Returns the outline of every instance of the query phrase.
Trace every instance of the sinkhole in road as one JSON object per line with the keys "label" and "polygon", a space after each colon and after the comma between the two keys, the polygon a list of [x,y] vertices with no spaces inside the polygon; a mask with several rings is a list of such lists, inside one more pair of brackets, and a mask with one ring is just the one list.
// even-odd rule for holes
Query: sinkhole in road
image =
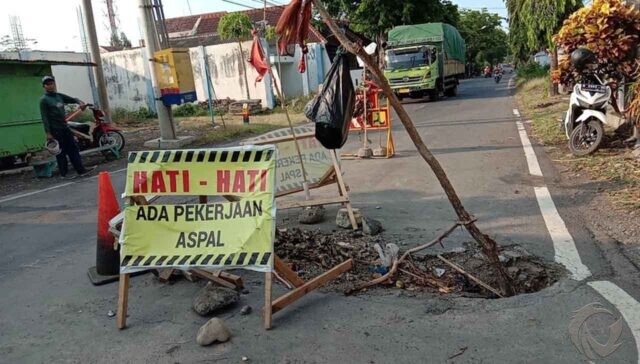
{"label": "sinkhole in road", "polygon": [[[354,268],[327,284],[323,289],[331,291],[348,292],[366,282],[384,275],[388,270],[381,261],[380,256],[374,247],[376,243],[385,248],[389,242],[382,236],[366,236],[358,231],[336,231],[329,233],[316,230],[278,229],[275,246],[276,254],[285,261],[304,279],[310,279],[350,258],[354,259]],[[403,290],[417,293],[453,295],[478,298],[499,298],[496,294],[483,287],[467,275],[453,268],[427,249],[410,257],[398,266],[397,275],[375,286],[358,292],[368,291],[368,293],[383,292],[389,289]],[[560,264],[546,261],[530,253],[518,245],[501,246],[500,259],[514,281],[518,294],[537,292],[557,282],[566,272]],[[454,264],[467,273],[493,288],[499,288],[494,270],[482,253],[472,243],[465,243],[463,247],[446,252],[441,253],[441,257]],[[404,254],[402,249],[398,255]]]}

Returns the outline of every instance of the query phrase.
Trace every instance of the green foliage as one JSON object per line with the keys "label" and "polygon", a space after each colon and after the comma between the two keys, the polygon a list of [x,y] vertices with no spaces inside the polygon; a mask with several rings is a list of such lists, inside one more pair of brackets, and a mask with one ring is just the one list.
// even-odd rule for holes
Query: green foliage
{"label": "green foliage", "polygon": [[277,34],[275,30],[275,27],[271,25],[267,25],[264,32],[264,36],[267,41],[271,42],[276,40],[277,38]]}
{"label": "green foliage", "polygon": [[193,103],[186,103],[181,105],[174,108],[173,111],[173,115],[177,117],[204,116],[209,115],[208,109],[205,109]]}
{"label": "green foliage", "polygon": [[528,62],[518,67],[517,72],[518,79],[524,81],[533,79],[546,77],[549,73],[549,66],[542,66],[535,62]]}
{"label": "green foliage", "polygon": [[526,62],[531,54],[543,49],[555,49],[553,37],[561,27],[564,21],[569,15],[582,6],[582,0],[505,0],[509,15],[509,24],[510,30],[509,38],[512,52],[520,62]]}
{"label": "green foliage", "polygon": [[385,34],[396,25],[425,23],[430,22],[444,22],[457,27],[460,17],[457,6],[446,0],[423,0],[419,1],[409,0],[327,0],[323,2],[331,14],[338,17],[349,19],[350,28],[372,38],[385,39]]}
{"label": "green foliage", "polygon": [[506,57],[508,52],[508,36],[501,28],[501,19],[498,14],[490,13],[485,9],[480,11],[474,10],[463,10],[460,15],[459,30],[466,42],[467,56],[467,60],[473,63],[478,67],[488,64],[496,64],[503,61]]}
{"label": "green foliage", "polygon": [[251,35],[251,31],[253,26],[249,17],[247,14],[239,12],[233,12],[225,15],[220,19],[217,31],[221,39],[234,39],[241,40],[248,39]]}
{"label": "green foliage", "polygon": [[144,107],[140,108],[136,111],[129,110],[124,108],[119,107],[113,109],[111,113],[111,117],[114,122],[122,124],[137,124],[145,121],[151,119],[157,118],[157,114],[148,109]]}

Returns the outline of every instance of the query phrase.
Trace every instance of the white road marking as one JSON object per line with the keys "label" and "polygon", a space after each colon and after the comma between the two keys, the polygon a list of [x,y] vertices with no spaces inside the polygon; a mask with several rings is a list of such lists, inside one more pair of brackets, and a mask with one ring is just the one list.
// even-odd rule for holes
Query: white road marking
{"label": "white road marking", "polygon": [[[588,278],[591,274],[590,270],[582,262],[574,241],[565,224],[558,212],[549,190],[544,186],[534,188],[537,201],[550,236],[553,242],[555,254],[555,260],[559,263],[563,264],[571,274],[572,278],[579,281]],[[538,160],[523,123],[518,119],[516,123],[526,158],[530,174],[534,176],[543,177],[543,175]],[[519,111],[515,108],[513,112],[517,117],[521,117]]]}
{"label": "white road marking", "polygon": [[590,270],[582,262],[574,241],[563,220],[559,214],[549,191],[547,187],[535,187],[534,189],[541,212],[549,233],[554,245],[555,255],[555,261],[564,265],[571,274],[572,278],[579,281],[588,278],[591,274]]}
{"label": "white road marking", "polygon": [[[537,159],[536,155],[526,131],[526,130],[523,124],[519,119],[516,122],[517,127],[523,147],[527,162],[529,170],[531,175],[541,177],[543,176],[542,172]],[[519,117],[519,113],[515,116]]]}
{"label": "white road marking", "polygon": [[637,351],[639,356],[638,363],[640,363],[640,304],[630,295],[614,283],[607,281],[596,281],[587,283],[608,301],[616,307],[627,323],[635,340]]}
{"label": "white road marking", "polygon": [[[83,180],[79,181],[65,183],[43,189],[21,194],[7,196],[7,197],[0,199],[0,203],[4,203],[22,198],[31,196],[42,193],[76,184],[91,179],[95,179],[99,176],[95,175],[97,176],[92,176]],[[113,174],[121,172],[126,170],[126,168],[114,171],[110,171],[109,173]]]}

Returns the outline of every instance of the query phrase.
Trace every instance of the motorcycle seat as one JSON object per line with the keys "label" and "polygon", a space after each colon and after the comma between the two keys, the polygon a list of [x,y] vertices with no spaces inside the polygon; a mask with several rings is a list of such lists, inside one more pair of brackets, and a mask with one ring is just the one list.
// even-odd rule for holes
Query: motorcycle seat
{"label": "motorcycle seat", "polygon": [[71,121],[67,123],[69,127],[74,129],[84,134],[89,134],[90,130],[90,125],[84,123],[80,123]]}

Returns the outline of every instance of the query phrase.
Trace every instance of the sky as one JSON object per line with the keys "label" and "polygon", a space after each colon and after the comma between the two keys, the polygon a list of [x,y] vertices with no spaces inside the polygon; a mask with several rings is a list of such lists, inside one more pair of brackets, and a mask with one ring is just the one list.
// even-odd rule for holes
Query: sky
{"label": "sky", "polygon": [[[24,37],[34,39],[38,42],[32,49],[55,51],[81,51],[82,47],[78,19],[78,11],[81,0],[16,0],[2,2],[2,15],[0,15],[0,36],[11,34],[9,16],[18,16],[20,20]],[[262,0],[162,0],[166,18],[218,11],[237,11],[261,6]],[[141,34],[138,25],[138,0],[114,0],[119,22],[119,29],[124,32],[134,45],[138,44]],[[94,15],[100,45],[109,45],[109,38],[108,21],[106,15],[106,6],[104,0],[92,0]],[[507,14],[504,4],[502,0],[451,0],[462,8],[478,10],[485,8],[506,18]],[[288,0],[268,0],[272,3],[285,4]],[[241,7],[230,2],[246,5]]]}

